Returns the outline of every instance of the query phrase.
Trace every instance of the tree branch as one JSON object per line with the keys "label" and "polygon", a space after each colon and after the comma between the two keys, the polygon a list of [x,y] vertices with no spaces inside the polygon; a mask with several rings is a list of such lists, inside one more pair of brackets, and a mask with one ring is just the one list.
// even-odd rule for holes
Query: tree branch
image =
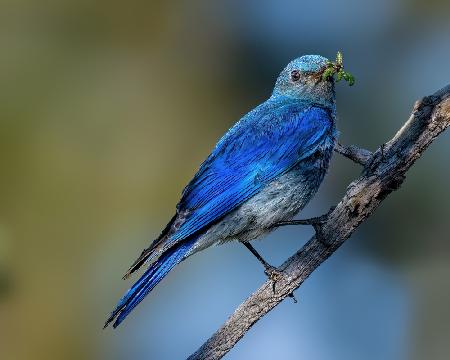
{"label": "tree branch", "polygon": [[368,218],[388,195],[399,188],[404,180],[407,171],[421,155],[436,137],[450,125],[450,84],[434,94],[417,101],[410,117],[393,138],[372,154],[366,151],[357,151],[355,147],[344,148],[338,147],[339,152],[364,166],[362,175],[351,183],[342,199],[323,224],[322,235],[327,239],[326,243],[320,241],[314,236],[296,253],[289,258],[280,268],[284,275],[276,284],[276,292],[272,288],[272,283],[269,279],[253,294],[239,306],[231,316],[189,359],[220,359],[238,342],[253,325],[299,287],[315,269],[337,250],[362,222]]}
{"label": "tree branch", "polygon": [[354,145],[351,145],[346,147],[342,145],[338,142],[335,147],[334,151],[363,166],[365,166],[373,154],[368,150],[360,148]]}

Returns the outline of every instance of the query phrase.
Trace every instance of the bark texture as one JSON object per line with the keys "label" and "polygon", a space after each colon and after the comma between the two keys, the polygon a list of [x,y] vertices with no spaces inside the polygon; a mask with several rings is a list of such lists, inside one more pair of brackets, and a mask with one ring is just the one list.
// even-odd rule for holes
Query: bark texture
{"label": "bark texture", "polygon": [[399,188],[404,180],[408,170],[438,135],[450,125],[450,84],[434,94],[417,101],[410,117],[393,138],[373,153],[355,146],[345,147],[338,145],[336,151],[362,165],[363,169],[361,176],[350,183],[344,196],[321,226],[320,239],[315,235],[298,251],[283,263],[280,268],[284,275],[277,281],[274,293],[271,280],[267,280],[261,287],[241,304],[229,318],[189,359],[220,359],[237,343],[254,324],[286,298],[304,282],[312,272],[316,269],[344,243],[361,223],[369,217],[389,194]]}

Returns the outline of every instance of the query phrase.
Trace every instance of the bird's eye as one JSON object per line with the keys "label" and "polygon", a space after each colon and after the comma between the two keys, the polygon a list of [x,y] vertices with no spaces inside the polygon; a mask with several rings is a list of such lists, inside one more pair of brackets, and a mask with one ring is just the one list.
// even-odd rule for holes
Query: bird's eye
{"label": "bird's eye", "polygon": [[299,80],[300,78],[300,71],[298,70],[293,70],[291,73],[291,80],[295,82]]}

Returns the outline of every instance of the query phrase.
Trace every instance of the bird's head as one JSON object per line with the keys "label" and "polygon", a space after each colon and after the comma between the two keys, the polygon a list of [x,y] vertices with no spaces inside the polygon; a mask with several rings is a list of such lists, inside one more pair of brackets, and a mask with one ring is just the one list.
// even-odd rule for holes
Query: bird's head
{"label": "bird's head", "polygon": [[[339,51],[336,60],[334,63],[322,56],[318,55],[306,55],[298,58],[290,62],[283,70],[277,79],[273,93],[273,96],[284,96],[305,101],[309,101],[327,106],[333,106],[335,99],[335,82],[343,78],[352,86],[354,82],[354,78],[348,73],[343,71],[342,55]],[[335,74],[337,75],[335,80]]]}

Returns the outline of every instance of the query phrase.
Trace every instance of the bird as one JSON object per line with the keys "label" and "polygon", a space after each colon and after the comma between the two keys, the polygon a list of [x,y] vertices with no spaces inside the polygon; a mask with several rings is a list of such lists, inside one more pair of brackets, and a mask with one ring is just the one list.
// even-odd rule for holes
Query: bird
{"label": "bird", "polygon": [[[269,233],[279,226],[302,222],[293,219],[315,195],[327,172],[334,148],[337,141],[334,66],[336,71],[341,70],[342,54],[337,65],[320,55],[304,55],[291,61],[279,74],[270,97],[245,115],[228,130],[220,140],[183,191],[174,216],[156,239],[141,254],[125,274],[124,280],[144,265],[149,265],[144,273],[120,300],[106,321],[104,328],[114,321],[113,328],[117,327],[130,313],[176,265],[194,254],[211,246],[235,240],[244,244],[262,263],[268,276],[276,280],[279,271],[267,263],[249,242]],[[305,224],[315,224],[306,220]]]}

